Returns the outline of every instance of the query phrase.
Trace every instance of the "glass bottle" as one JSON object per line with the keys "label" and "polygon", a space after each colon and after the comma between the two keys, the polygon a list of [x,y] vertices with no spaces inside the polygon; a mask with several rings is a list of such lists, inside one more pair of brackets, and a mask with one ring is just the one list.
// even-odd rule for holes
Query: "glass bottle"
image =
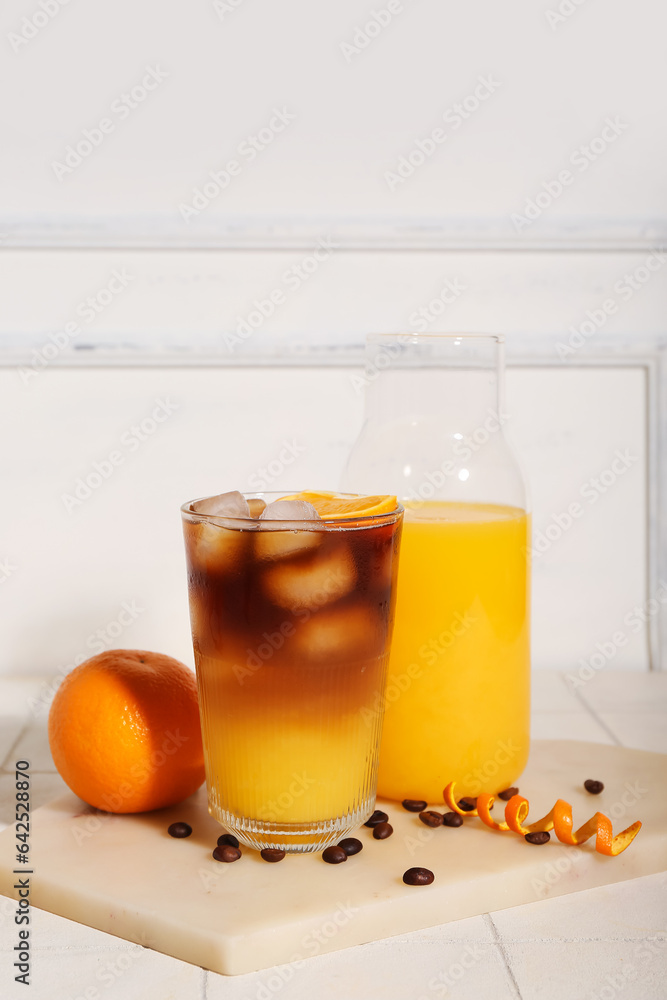
{"label": "glass bottle", "polygon": [[378,794],[394,799],[412,798],[441,803],[443,786],[454,780],[461,797],[501,791],[512,784],[524,769],[529,749],[529,691],[530,687],[529,590],[530,515],[523,477],[504,433],[507,417],[503,401],[503,337],[492,336],[390,334],[368,338],[368,362],[361,380],[366,392],[365,420],[344,472],[343,489],[363,493],[395,493],[405,508],[394,633],[386,694]]}

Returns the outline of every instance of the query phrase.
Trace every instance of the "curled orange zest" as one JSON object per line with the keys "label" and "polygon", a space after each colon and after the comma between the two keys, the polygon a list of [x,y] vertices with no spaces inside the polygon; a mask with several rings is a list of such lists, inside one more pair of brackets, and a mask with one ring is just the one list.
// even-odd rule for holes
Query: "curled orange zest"
{"label": "curled orange zest", "polygon": [[596,834],[595,850],[605,856],[616,856],[628,847],[643,825],[638,821],[614,836],[610,819],[599,811],[574,833],[573,830],[572,806],[560,798],[548,814],[532,824],[525,824],[529,809],[529,801],[517,793],[505,805],[505,821],[496,821],[489,814],[495,800],[493,795],[485,793],[478,796],[475,811],[465,811],[458,806],[455,794],[455,782],[446,785],[443,794],[444,800],[451,810],[464,817],[476,816],[492,829],[502,831],[510,830],[524,836],[529,833],[554,830],[555,835],[561,842],[573,846],[582,844]]}
{"label": "curled orange zest", "polygon": [[455,782],[451,782],[446,787],[443,792],[444,799],[445,803],[449,806],[452,811],[463,817],[475,817],[479,815],[477,809],[471,810],[464,810],[460,808],[455,797],[454,792]]}
{"label": "curled orange zest", "polygon": [[493,819],[490,814],[491,809],[495,800],[493,795],[485,793],[477,797],[477,813],[480,819],[488,826],[493,829],[501,831],[506,831],[510,829],[508,823],[503,821],[498,822]]}

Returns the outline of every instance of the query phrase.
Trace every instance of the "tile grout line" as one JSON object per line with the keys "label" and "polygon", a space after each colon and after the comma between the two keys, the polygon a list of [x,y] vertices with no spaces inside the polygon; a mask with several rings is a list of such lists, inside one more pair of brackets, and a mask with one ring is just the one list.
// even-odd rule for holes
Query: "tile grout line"
{"label": "tile grout line", "polygon": [[208,994],[208,971],[202,967],[201,972],[201,1000],[207,1000]]}
{"label": "tile grout line", "polygon": [[616,746],[623,746],[621,741],[606,722],[601,718],[579,690],[573,687],[573,693],[576,699],[580,702],[582,706],[593,719],[613,741]]}
{"label": "tile grout line", "polygon": [[523,1000],[521,992],[514,974],[508,954],[503,941],[493,920],[489,912],[482,915],[484,921],[490,929],[494,942],[499,950],[505,965],[509,979],[513,987],[516,996],[519,1000]]}
{"label": "tile grout line", "polygon": [[14,769],[13,767],[10,769],[6,767],[7,762],[11,759],[16,748],[28,730],[30,725],[30,721],[29,719],[24,722],[23,726],[20,730],[18,735],[10,747],[2,763],[2,771],[6,771],[8,773],[12,773]]}

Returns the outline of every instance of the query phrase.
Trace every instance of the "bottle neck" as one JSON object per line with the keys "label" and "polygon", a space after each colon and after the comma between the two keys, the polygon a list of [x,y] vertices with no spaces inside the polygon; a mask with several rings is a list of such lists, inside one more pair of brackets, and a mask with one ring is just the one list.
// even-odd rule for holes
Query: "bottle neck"
{"label": "bottle neck", "polygon": [[414,424],[437,423],[445,433],[469,435],[494,417],[502,422],[502,387],[496,369],[428,368],[389,369],[377,373],[373,381],[368,384],[366,392],[365,418],[367,422],[390,424]]}

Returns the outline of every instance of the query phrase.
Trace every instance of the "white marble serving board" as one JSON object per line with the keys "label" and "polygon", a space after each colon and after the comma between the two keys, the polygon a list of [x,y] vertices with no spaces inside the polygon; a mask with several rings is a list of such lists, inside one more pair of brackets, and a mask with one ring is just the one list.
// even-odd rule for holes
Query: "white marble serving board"
{"label": "white marble serving board", "polygon": [[[573,804],[575,830],[598,809],[612,818],[615,833],[641,818],[644,827],[628,850],[614,859],[596,854],[590,841],[582,848],[566,847],[553,838],[546,846],[531,846],[516,834],[493,832],[473,817],[460,828],[431,830],[395,803],[377,804],[388,812],[395,832],[387,841],[375,841],[365,826],[357,834],[365,846],[361,853],[336,866],[324,864],[320,855],[290,856],[278,864],[269,864],[248,848],[236,864],[219,864],[210,855],[221,829],[207,813],[204,788],[179,806],[148,814],[121,816],[93,812],[71,793],[36,811],[31,818],[31,904],[222,974],[240,974],[498,909],[663,871],[667,865],[667,755],[573,741],[536,741],[533,745],[530,762],[518,785],[531,804],[529,822],[545,814],[559,797]],[[12,825],[0,834],[0,892],[14,898],[15,832]],[[433,870],[436,882],[423,888],[403,885],[402,872],[415,865]],[[179,840],[167,836],[168,824],[183,819],[194,827],[191,838]],[[584,792],[582,783],[588,776],[605,782],[605,791],[597,797]]]}

